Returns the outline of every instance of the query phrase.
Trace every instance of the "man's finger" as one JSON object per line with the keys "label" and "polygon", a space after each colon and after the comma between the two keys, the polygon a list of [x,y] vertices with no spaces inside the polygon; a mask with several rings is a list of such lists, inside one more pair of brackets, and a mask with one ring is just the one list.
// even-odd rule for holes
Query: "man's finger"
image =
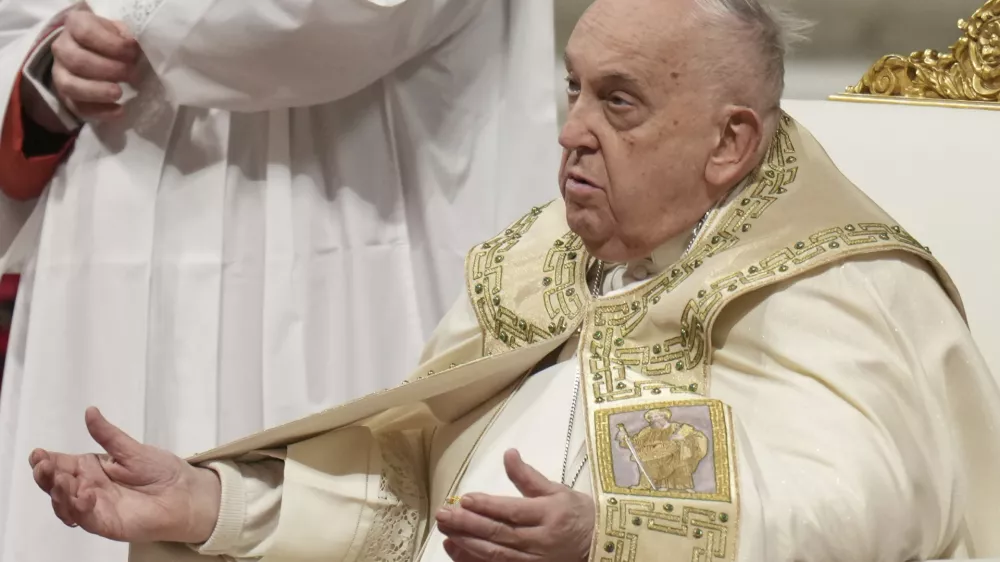
{"label": "man's finger", "polygon": [[134,64],[113,59],[97,54],[78,45],[70,35],[62,35],[52,44],[52,53],[57,62],[75,76],[89,80],[113,82],[124,82],[128,81],[134,68]]}
{"label": "man's finger", "polygon": [[495,562],[537,562],[542,559],[537,556],[523,552],[474,537],[456,535],[449,538],[457,549],[464,551],[470,555],[472,560]]}
{"label": "man's finger", "polygon": [[440,530],[448,535],[458,534],[476,537],[498,544],[514,547],[522,546],[524,541],[519,535],[518,530],[503,522],[486,517],[459,507],[460,508],[444,508],[439,511],[436,517]]}
{"label": "man's finger", "polygon": [[90,12],[74,11],[67,15],[65,27],[75,41],[84,48],[104,56],[120,61],[128,63],[134,62],[138,57],[140,51],[137,41],[130,36],[123,35],[122,30],[113,23]]}
{"label": "man's finger", "polygon": [[96,494],[91,488],[80,492],[70,499],[70,513],[75,522],[86,521],[96,506]]}
{"label": "man's finger", "polygon": [[54,463],[48,460],[43,460],[34,465],[33,470],[33,476],[34,480],[41,490],[47,493],[51,493],[54,484],[55,474],[55,470]]}
{"label": "man's finger", "polygon": [[35,449],[29,456],[29,463],[32,468],[34,468],[41,462],[49,458],[49,454],[45,450],[41,449]]}
{"label": "man's finger", "polygon": [[68,512],[68,508],[54,499],[51,500],[51,505],[53,512],[60,521],[67,526],[73,527],[77,525],[75,521],[71,517]]}
{"label": "man's finger", "polygon": [[446,539],[443,544],[445,552],[453,562],[485,562],[457,546],[454,541],[450,539]]}
{"label": "man's finger", "polygon": [[123,92],[119,85],[111,82],[88,80],[74,75],[57,61],[52,70],[52,80],[56,90],[62,98],[75,102],[98,103],[116,103],[121,97]]}
{"label": "man's finger", "polygon": [[75,488],[75,479],[65,474],[60,474],[55,477],[55,481],[50,493],[53,508],[56,514],[64,524],[71,526],[78,524],[72,515],[71,502],[72,494]]}
{"label": "man's finger", "polygon": [[541,523],[545,514],[542,510],[542,505],[531,499],[495,496],[484,494],[470,494],[463,497],[461,501],[462,510],[477,514],[490,519],[505,522],[518,527],[528,527],[535,526]]}
{"label": "man's finger", "polygon": [[89,433],[100,446],[117,461],[122,462],[131,458],[141,450],[141,445],[121,430],[106,420],[97,408],[87,408],[85,416],[86,423]]}
{"label": "man's finger", "polygon": [[549,480],[543,475],[532,467],[524,463],[518,451],[511,449],[506,452],[504,456],[505,469],[509,479],[526,498],[540,497],[554,494],[562,491],[564,487]]}

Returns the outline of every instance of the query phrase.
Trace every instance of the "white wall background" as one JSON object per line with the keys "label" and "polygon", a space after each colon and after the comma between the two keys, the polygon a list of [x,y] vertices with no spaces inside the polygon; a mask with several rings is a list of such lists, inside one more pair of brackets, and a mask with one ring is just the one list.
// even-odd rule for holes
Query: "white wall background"
{"label": "white wall background", "polygon": [[[856,83],[867,68],[882,55],[891,53],[904,54],[928,48],[944,50],[961,36],[956,24],[959,18],[968,18],[985,0],[783,0],[783,4],[800,16],[812,22],[815,26],[809,33],[810,41],[797,49],[788,62],[786,99],[823,99],[829,94],[841,92],[846,86]],[[592,0],[555,0],[558,57],[578,18]],[[563,77],[560,69],[558,78],[561,83]]]}

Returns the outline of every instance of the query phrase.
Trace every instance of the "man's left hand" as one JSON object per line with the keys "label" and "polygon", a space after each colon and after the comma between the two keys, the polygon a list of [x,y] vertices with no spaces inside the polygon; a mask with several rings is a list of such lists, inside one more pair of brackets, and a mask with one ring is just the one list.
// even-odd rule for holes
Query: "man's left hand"
{"label": "man's left hand", "polygon": [[446,552],[456,562],[580,562],[588,559],[594,530],[595,508],[591,497],[549,480],[522,460],[517,450],[510,450],[505,454],[504,461],[507,475],[524,497],[520,498],[492,496],[485,494],[470,494],[462,497],[459,505],[445,507],[437,512],[438,527],[447,538],[444,544]]}

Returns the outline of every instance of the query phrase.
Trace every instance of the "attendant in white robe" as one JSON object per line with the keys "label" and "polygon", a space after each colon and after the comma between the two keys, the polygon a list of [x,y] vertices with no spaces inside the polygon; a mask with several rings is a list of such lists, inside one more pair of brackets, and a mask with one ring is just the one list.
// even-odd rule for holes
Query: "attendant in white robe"
{"label": "attendant in white robe", "polygon": [[[38,200],[23,203],[4,197],[0,204],[0,242],[9,266],[23,273],[0,404],[0,561],[61,560],[100,562],[124,558],[126,548],[62,529],[38,502],[22,459],[36,446],[84,452],[90,439],[78,424],[78,411],[97,403],[135,436],[184,456],[397,383],[417,358],[421,345],[459,291],[466,247],[511,221],[523,208],[546,199],[557,178],[557,148],[548,141],[555,133],[552,6],[548,0],[258,1],[122,0],[90,3],[97,15],[126,22],[143,54],[141,74],[120,118],[79,128],[73,149]],[[12,0],[0,3],[0,107],[6,108],[16,80],[44,90],[49,84],[33,70],[44,65],[55,16],[73,3],[67,0]]]}

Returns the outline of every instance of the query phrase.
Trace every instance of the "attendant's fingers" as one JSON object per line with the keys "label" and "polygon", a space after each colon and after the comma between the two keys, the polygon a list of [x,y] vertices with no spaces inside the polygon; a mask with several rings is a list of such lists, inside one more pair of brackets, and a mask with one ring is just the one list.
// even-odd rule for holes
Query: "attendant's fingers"
{"label": "attendant's fingers", "polygon": [[504,465],[509,479],[525,497],[531,498],[551,495],[562,491],[565,487],[550,480],[523,461],[518,451],[511,449],[504,454]]}
{"label": "attendant's fingers", "polygon": [[458,549],[467,553],[471,556],[472,560],[516,562],[541,562],[541,557],[523,552],[474,537],[458,536],[448,537]]}
{"label": "attendant's fingers", "polygon": [[128,80],[134,68],[133,64],[105,57],[83,48],[74,41],[71,36],[66,35],[61,37],[53,43],[51,49],[56,61],[74,75],[81,78],[98,81],[117,82],[124,82]]}
{"label": "attendant's fingers", "polygon": [[505,522],[518,527],[528,527],[535,526],[541,523],[544,517],[544,506],[540,503],[531,499],[497,496],[476,493],[463,496],[460,503],[463,509],[490,519]]}
{"label": "attendant's fingers", "polygon": [[37,485],[47,494],[51,493],[55,477],[55,470],[54,463],[49,460],[43,460],[34,465],[33,470],[33,477]]}
{"label": "attendant's fingers", "polygon": [[78,103],[82,102],[91,103],[100,103],[115,104],[122,96],[123,92],[119,85],[111,82],[88,80],[74,75],[59,63],[54,63],[52,71],[52,82],[55,89],[62,98]]}
{"label": "attendant's fingers", "polygon": [[115,461],[121,463],[133,458],[142,451],[142,445],[105,419],[98,409],[90,408],[86,411],[85,418],[87,427],[90,434],[111,456]]}
{"label": "attendant's fingers", "polygon": [[83,119],[102,121],[121,117],[125,112],[124,106],[118,104],[92,103],[79,102],[73,103],[71,109],[75,115]]}
{"label": "attendant's fingers", "polygon": [[80,46],[99,54],[124,62],[133,62],[138,57],[140,49],[136,40],[115,23],[90,13],[77,11],[68,14],[65,25],[66,30]]}
{"label": "attendant's fingers", "polygon": [[134,39],[134,36],[128,26],[123,22],[114,20],[110,20],[110,23],[119,34],[122,37],[126,39]]}

